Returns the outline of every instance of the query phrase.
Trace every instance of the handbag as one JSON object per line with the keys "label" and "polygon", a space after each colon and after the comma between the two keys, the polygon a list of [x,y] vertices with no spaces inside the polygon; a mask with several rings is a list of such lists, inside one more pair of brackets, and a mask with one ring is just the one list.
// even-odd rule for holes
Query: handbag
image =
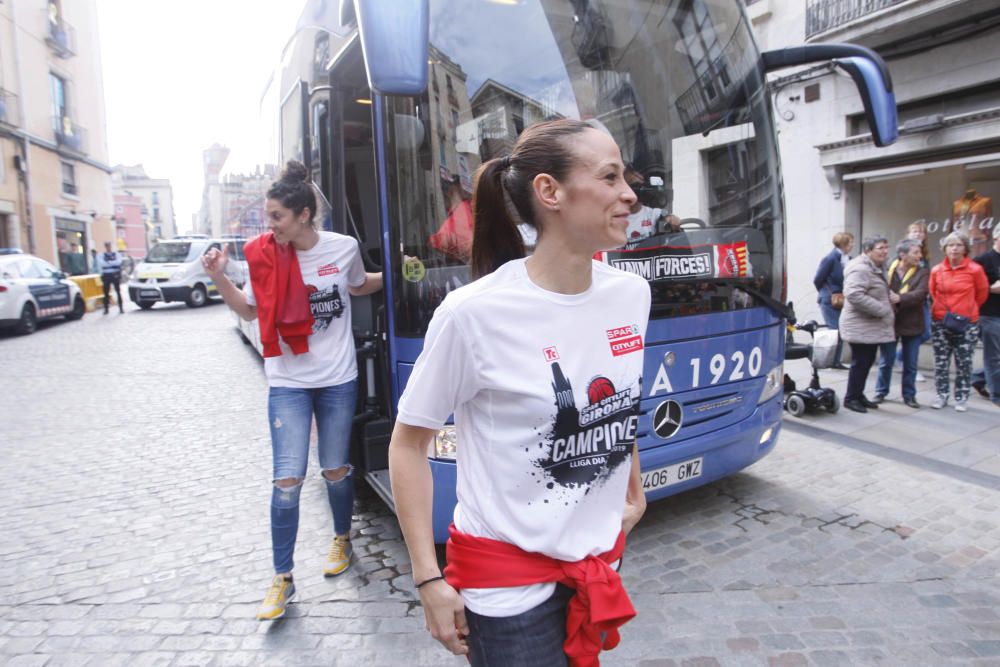
{"label": "handbag", "polygon": [[942,321],[943,326],[952,333],[959,334],[965,334],[972,324],[969,318],[947,311]]}
{"label": "handbag", "polygon": [[831,307],[836,310],[841,310],[844,306],[845,299],[843,293],[831,293],[830,297],[831,301]]}

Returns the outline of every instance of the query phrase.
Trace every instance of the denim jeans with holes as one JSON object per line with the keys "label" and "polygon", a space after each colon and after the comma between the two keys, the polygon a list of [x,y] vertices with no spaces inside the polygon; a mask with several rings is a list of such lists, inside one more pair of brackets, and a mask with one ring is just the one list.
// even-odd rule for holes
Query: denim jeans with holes
{"label": "denim jeans with holes", "polygon": [[317,426],[318,456],[320,467],[325,471],[348,466],[349,473],[337,482],[325,479],[336,535],[349,534],[353,509],[354,487],[353,473],[349,461],[350,438],[357,393],[357,379],[340,385],[310,389],[270,387],[268,402],[268,416],[272,445],[274,480],[297,479],[299,484],[284,488],[275,485],[272,490],[271,513],[272,546],[275,571],[279,573],[291,572],[299,518],[299,498],[308,463],[309,439],[314,415]]}

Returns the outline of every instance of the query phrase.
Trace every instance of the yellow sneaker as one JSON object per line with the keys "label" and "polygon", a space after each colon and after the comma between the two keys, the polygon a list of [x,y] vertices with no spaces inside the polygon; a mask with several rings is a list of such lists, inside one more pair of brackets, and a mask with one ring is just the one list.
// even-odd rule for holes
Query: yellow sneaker
{"label": "yellow sneaker", "polygon": [[293,581],[281,575],[275,575],[266,595],[256,615],[257,620],[274,620],[280,618],[285,614],[287,606],[293,599],[296,591]]}
{"label": "yellow sneaker", "polygon": [[325,576],[329,577],[339,575],[349,568],[353,551],[349,537],[345,536],[336,536],[333,540],[323,572]]}

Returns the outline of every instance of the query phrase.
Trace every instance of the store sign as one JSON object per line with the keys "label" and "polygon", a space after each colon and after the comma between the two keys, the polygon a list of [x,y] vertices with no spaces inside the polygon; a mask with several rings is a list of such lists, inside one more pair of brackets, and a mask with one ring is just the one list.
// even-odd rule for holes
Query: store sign
{"label": "store sign", "polygon": [[57,229],[65,231],[84,233],[86,232],[86,228],[85,223],[77,221],[60,218],[56,218],[55,223]]}

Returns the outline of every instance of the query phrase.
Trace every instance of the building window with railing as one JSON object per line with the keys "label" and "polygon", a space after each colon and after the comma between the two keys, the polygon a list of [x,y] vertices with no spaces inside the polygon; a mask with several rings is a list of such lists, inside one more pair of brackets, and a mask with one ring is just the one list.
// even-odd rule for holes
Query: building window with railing
{"label": "building window with railing", "polygon": [[63,195],[77,196],[78,192],[75,176],[75,168],[73,164],[68,162],[60,162],[61,168],[60,167],[61,176],[61,186]]}
{"label": "building window with railing", "polygon": [[682,36],[684,47],[693,69],[701,85],[701,89],[706,103],[710,105],[731,82],[723,55],[723,51],[704,0],[686,0],[684,9],[676,15],[682,18],[677,21],[678,30]]}

